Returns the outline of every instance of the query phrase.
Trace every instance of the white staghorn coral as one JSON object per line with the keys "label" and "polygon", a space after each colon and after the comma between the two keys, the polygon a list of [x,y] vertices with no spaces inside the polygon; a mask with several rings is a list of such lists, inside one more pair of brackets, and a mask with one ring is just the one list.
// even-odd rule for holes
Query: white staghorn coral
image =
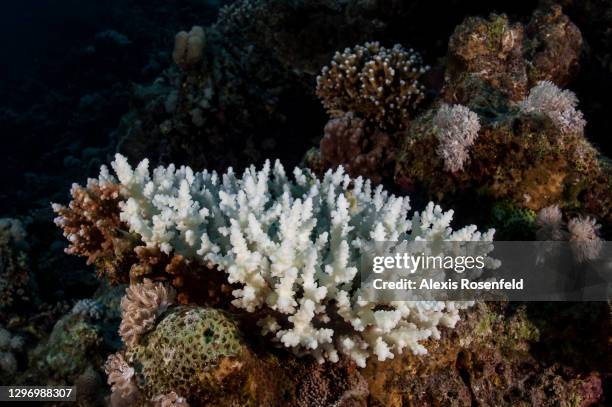
{"label": "white staghorn coral", "polygon": [[167,287],[160,283],[154,283],[149,279],[144,279],[144,283],[129,286],[126,290],[126,294],[121,301],[122,319],[119,330],[119,333],[125,343],[129,346],[134,345],[138,340],[140,336],[150,330],[154,327],[156,318],[168,308],[174,301],[175,293],[171,287]]}
{"label": "white staghorn coral", "polygon": [[549,117],[555,124],[563,134],[581,134],[586,123],[581,112],[576,107],[578,100],[575,94],[569,90],[562,90],[553,83],[549,81],[540,81],[536,86],[531,89],[529,95],[520,105],[521,110],[525,112],[533,112],[543,114]]}
{"label": "white staghorn coral", "polygon": [[263,332],[297,353],[309,353],[320,361],[337,361],[340,353],[348,355],[362,367],[373,353],[380,360],[391,358],[407,349],[419,355],[427,351],[418,341],[439,336],[438,326],[453,327],[459,318],[458,310],[471,306],[470,302],[430,301],[393,301],[383,304],[365,300],[358,285],[361,252],[368,242],[414,240],[441,241],[492,241],[493,231],[482,234],[472,225],[454,232],[449,226],[453,213],[443,211],[432,203],[421,213],[408,217],[410,206],[407,198],[394,196],[360,178],[352,179],[340,169],[328,171],[321,181],[307,170],[295,169],[290,180],[281,164],[267,162],[259,172],[252,166],[239,178],[231,169],[221,176],[213,172],[194,172],[188,167],[160,167],[150,172],[145,159],[134,170],[123,156],[117,155],[113,164],[125,201],[121,206],[121,218],[148,246],[202,261],[209,261],[226,272],[229,283],[238,283],[241,287],[233,292],[235,306],[251,312],[258,310],[267,311],[259,323]]}
{"label": "white staghorn coral", "polygon": [[477,114],[473,112],[468,108],[462,105],[451,105],[443,104],[434,117],[433,122],[437,130],[437,135],[439,142],[436,152],[444,161],[446,171],[454,172],[462,170],[464,165],[468,158],[468,150],[474,143],[480,129],[480,124]]}

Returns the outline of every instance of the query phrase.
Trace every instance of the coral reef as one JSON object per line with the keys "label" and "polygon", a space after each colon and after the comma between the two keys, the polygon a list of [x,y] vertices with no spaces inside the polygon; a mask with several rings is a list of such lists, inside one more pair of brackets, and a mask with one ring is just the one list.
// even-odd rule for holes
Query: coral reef
{"label": "coral reef", "polygon": [[397,43],[390,50],[375,42],[356,46],[352,49],[348,48],[335,54],[330,66],[325,66],[317,78],[317,95],[322,101],[323,105],[332,117],[338,117],[347,112],[353,112],[383,129],[401,129],[409,119],[410,113],[424,98],[424,87],[418,80],[430,67],[423,65],[420,55],[411,49],[407,50]]}
{"label": "coral reef", "polygon": [[[612,230],[612,162],[598,152],[609,153],[610,35],[611,5],[601,0],[544,0],[533,14],[532,5],[503,0],[492,15],[490,2],[271,0],[151,2],[117,0],[104,5],[71,2],[53,9],[68,20],[58,35],[47,35],[39,23],[7,47],[13,61],[29,50],[24,73],[1,83],[0,128],[6,136],[0,202],[0,217],[0,381],[4,384],[76,385],[78,406],[296,405],[301,406],[606,405],[610,397],[610,321],[608,304],[407,303],[390,305],[358,299],[359,251],[367,239],[491,240],[492,233],[479,234],[471,224],[495,228],[496,240],[555,240],[568,242],[577,263],[593,259]],[[121,156],[115,160],[116,176],[104,171],[100,178],[72,188],[72,203],[54,206],[56,222],[69,242],[68,254],[86,257],[87,263],[63,254],[65,243],[52,224],[48,201],[61,202],[70,182],[92,175],[118,150],[137,163],[147,156],[155,170],[142,163],[133,170]],[[295,170],[291,178],[280,165],[265,163],[262,171],[248,166],[272,157],[293,166],[307,151],[304,161],[313,171]],[[173,167],[174,161],[212,172]],[[445,213],[428,200],[457,210]],[[412,47],[434,66],[429,71]],[[407,199],[390,194],[410,193],[412,214]],[[50,11],[43,3],[32,14]],[[216,8],[226,3],[214,25]]]}
{"label": "coral reef", "polygon": [[[400,136],[401,144],[396,156],[395,181],[403,189],[424,191],[426,196],[457,205],[470,206],[465,200],[478,195],[479,200],[492,203],[505,201],[520,208],[535,211],[554,204],[609,221],[611,214],[606,204],[610,199],[607,189],[612,181],[608,164],[584,136],[584,115],[576,109],[577,98],[570,90],[561,90],[555,83],[562,84],[575,72],[575,62],[580,48],[579,33],[558,8],[534,12],[528,38],[524,36],[525,28],[519,24],[511,25],[505,16],[493,16],[489,19],[469,18],[457,28],[449,43],[449,58],[441,100],[435,105],[460,103],[478,115],[480,126],[478,137],[470,148],[470,160],[462,164],[462,170],[445,175],[448,166],[429,146],[437,144],[436,106],[419,115]],[[551,33],[540,51],[540,75],[531,77],[526,68],[530,55],[524,48],[541,36],[538,32]],[[555,71],[545,71],[544,67],[553,65]],[[552,63],[563,55],[564,62]]]}

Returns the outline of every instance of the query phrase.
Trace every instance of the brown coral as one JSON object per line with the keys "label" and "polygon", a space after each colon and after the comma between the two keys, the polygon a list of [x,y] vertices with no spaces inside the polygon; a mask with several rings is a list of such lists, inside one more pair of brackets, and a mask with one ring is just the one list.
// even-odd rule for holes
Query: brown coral
{"label": "brown coral", "polygon": [[582,46],[582,37],[579,30],[561,11],[560,7],[556,6],[548,9],[540,9],[535,11],[529,25],[525,26],[519,23],[511,23],[506,15],[493,14],[487,19],[479,17],[468,17],[455,30],[449,41],[448,58],[444,96],[447,102],[466,104],[468,100],[461,97],[463,92],[473,84],[475,78],[484,81],[494,89],[500,91],[514,101],[523,100],[528,90],[541,80],[548,80],[560,86],[567,84],[578,71],[578,62]]}
{"label": "brown coral", "polygon": [[162,313],[173,303],[175,295],[174,289],[166,287],[161,283],[154,283],[149,279],[144,279],[144,283],[132,285],[126,289],[126,294],[121,301],[122,319],[119,330],[119,333],[123,340],[128,346],[132,346],[136,344],[140,336],[153,328],[157,317]]}
{"label": "brown coral", "polygon": [[351,111],[383,129],[391,130],[402,128],[408,120],[410,112],[424,99],[424,86],[419,83],[419,79],[429,68],[423,65],[419,54],[411,49],[407,50],[398,44],[390,49],[383,47],[377,42],[372,42],[336,53],[330,65],[323,68],[317,79],[317,87],[316,92],[331,117],[339,117]]}
{"label": "brown coral", "polygon": [[[524,28],[519,24],[511,24],[506,16],[493,14],[487,19],[479,17],[469,17],[460,25],[456,28],[449,41],[448,54],[447,82],[445,86],[445,93],[452,98],[455,92],[455,88],[470,75],[476,75],[490,84],[497,89],[502,89],[512,100],[519,100],[524,96],[528,88],[526,70],[522,53],[522,48],[524,37]],[[459,100],[455,102],[464,103]]]}
{"label": "brown coral", "polygon": [[552,81],[561,86],[566,85],[576,74],[579,68],[579,59],[583,42],[581,33],[577,26],[571,22],[567,16],[562,13],[562,9],[558,4],[546,9],[540,9],[535,11],[530,22],[526,27],[526,34],[530,40],[526,45],[525,53],[530,83],[534,83],[544,80]]}
{"label": "brown coral", "polygon": [[55,219],[56,225],[62,228],[64,236],[71,242],[65,253],[87,257],[87,264],[95,264],[99,274],[107,276],[111,282],[125,282],[127,276],[122,271],[130,268],[125,265],[133,260],[134,238],[129,235],[127,226],[121,222],[119,205],[121,198],[119,185],[113,182],[89,179],[86,188],[74,183],[71,189],[72,199],[68,206],[53,204],[53,209],[58,215]]}
{"label": "brown coral", "polygon": [[340,117],[329,121],[325,127],[323,137],[320,143],[320,154],[322,167],[333,168],[339,165],[343,165],[348,174],[355,177],[360,175],[370,179],[375,183],[380,183],[384,177],[392,174],[396,145],[394,139],[390,136],[377,129],[370,129],[364,120],[357,118],[351,112]]}

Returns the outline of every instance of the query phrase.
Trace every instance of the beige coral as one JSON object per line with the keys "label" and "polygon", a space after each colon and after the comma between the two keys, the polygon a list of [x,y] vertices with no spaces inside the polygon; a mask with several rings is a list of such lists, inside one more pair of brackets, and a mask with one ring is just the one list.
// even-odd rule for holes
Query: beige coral
{"label": "beige coral", "polygon": [[561,211],[558,205],[555,204],[541,209],[536,216],[536,235],[538,240],[547,241],[547,240],[558,241],[563,240],[564,236],[563,228],[564,224]]}
{"label": "beige coral", "polygon": [[193,26],[189,32],[183,31],[179,32],[175,37],[175,43],[172,56],[175,63],[182,68],[187,68],[193,66],[202,60],[205,43],[205,34],[204,29],[200,26]]}
{"label": "beige coral", "polygon": [[598,234],[601,227],[593,217],[584,217],[580,216],[569,221],[567,226],[569,231],[570,237],[569,236],[570,246],[577,262],[582,262],[596,259],[599,255],[602,249],[603,243]]}
{"label": "beige coral", "polygon": [[408,120],[410,110],[415,108],[424,98],[424,87],[418,80],[430,67],[423,65],[420,55],[412,49],[405,50],[399,43],[389,50],[376,42],[356,46],[352,49],[348,48],[342,52],[336,52],[330,65],[323,68],[317,79],[317,94],[330,115],[337,118],[347,112],[352,111],[382,128],[387,130],[403,128]]}
{"label": "beige coral", "polygon": [[123,353],[119,352],[109,356],[104,366],[107,377],[107,381],[111,388],[112,393],[111,400],[112,407],[123,405],[130,405],[131,402],[138,400],[140,396],[138,388],[134,380],[135,371],[133,367],[128,364]]}
{"label": "beige coral", "polygon": [[189,403],[187,402],[185,398],[179,396],[174,391],[167,394],[157,396],[152,399],[151,402],[152,407],[189,407]]}
{"label": "beige coral", "polygon": [[128,346],[132,346],[136,344],[140,336],[150,330],[154,327],[156,318],[168,308],[173,303],[176,292],[171,287],[167,287],[161,283],[155,283],[149,279],[144,279],[144,283],[132,285],[126,289],[126,294],[121,301],[122,319],[119,330],[119,333],[123,340]]}

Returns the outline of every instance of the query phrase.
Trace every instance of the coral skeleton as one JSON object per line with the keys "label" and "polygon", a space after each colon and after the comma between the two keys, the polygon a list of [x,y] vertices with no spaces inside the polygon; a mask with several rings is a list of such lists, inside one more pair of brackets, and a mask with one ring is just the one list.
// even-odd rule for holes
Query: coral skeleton
{"label": "coral skeleton", "polygon": [[[440,336],[439,326],[453,327],[459,319],[459,310],[472,306],[472,302],[430,301],[389,301],[383,304],[365,299],[358,285],[361,253],[371,241],[492,241],[494,230],[482,233],[473,225],[454,231],[450,228],[453,213],[431,203],[421,212],[408,217],[410,208],[408,198],[394,196],[360,177],[353,179],[345,174],[342,167],[328,171],[320,181],[308,170],[294,169],[292,181],[280,163],[267,161],[260,171],[250,166],[240,178],[230,169],[223,175],[208,171],[194,172],[190,167],[159,167],[150,172],[147,159],[133,169],[124,157],[118,154],[112,164],[123,198],[120,216],[148,247],[159,248],[162,252],[210,263],[226,273],[228,282],[239,287],[233,291],[233,305],[248,312],[262,311],[258,324],[264,334],[298,354],[311,354],[319,361],[338,361],[341,354],[349,356],[360,366],[365,366],[367,357],[374,354],[381,361],[408,350],[422,355],[427,351],[420,341]],[[130,342],[141,332],[124,324],[124,337]],[[126,299],[123,307],[125,316],[133,300]],[[129,296],[141,304],[140,295],[134,291]],[[105,179],[110,172],[103,166],[101,173]]]}
{"label": "coral skeleton", "polygon": [[126,294],[121,301],[122,319],[119,330],[119,333],[125,343],[129,346],[133,346],[138,340],[141,335],[152,329],[158,316],[162,313],[173,303],[175,295],[174,289],[165,286],[161,283],[155,283],[148,279],[144,279],[143,283],[129,286],[126,290]]}
{"label": "coral skeleton", "polygon": [[480,124],[477,114],[473,112],[467,107],[460,105],[450,106],[444,103],[439,109],[434,118],[434,124],[437,130],[437,135],[439,142],[437,150],[438,154],[444,161],[446,171],[456,172],[462,170],[468,158],[469,147],[473,145],[480,129]]}
{"label": "coral skeleton", "polygon": [[398,129],[403,127],[409,118],[409,111],[415,108],[424,98],[425,87],[418,80],[430,67],[423,65],[420,55],[412,49],[407,50],[397,43],[390,50],[382,46],[376,41],[362,45],[357,45],[353,49],[347,48],[342,52],[336,52],[330,65],[324,67],[317,79],[317,94],[330,115],[337,118],[347,112],[352,111],[361,115],[366,119],[384,129]]}
{"label": "coral skeleton", "polygon": [[582,134],[586,121],[584,120],[582,112],[576,109],[578,102],[576,95],[570,90],[562,90],[553,83],[549,81],[540,81],[536,86],[531,89],[528,96],[520,105],[521,110],[525,112],[533,112],[543,114],[549,117],[555,124],[563,134]]}

